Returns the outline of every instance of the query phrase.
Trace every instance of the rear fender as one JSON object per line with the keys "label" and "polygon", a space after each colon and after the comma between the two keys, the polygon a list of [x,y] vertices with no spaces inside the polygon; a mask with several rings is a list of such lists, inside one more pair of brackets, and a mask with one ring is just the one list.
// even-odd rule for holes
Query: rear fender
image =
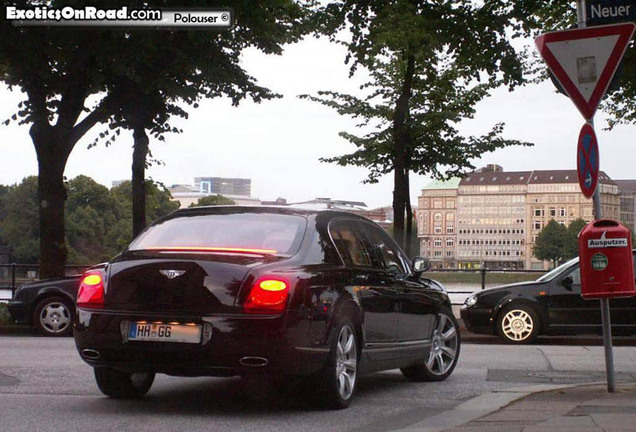
{"label": "rear fender", "polygon": [[333,330],[341,321],[344,317],[348,317],[351,320],[355,327],[356,335],[358,339],[358,351],[363,346],[365,337],[362,322],[363,324],[363,314],[358,304],[353,297],[347,294],[338,299],[338,300],[332,309],[328,322],[326,346],[331,346],[331,338],[335,337]]}

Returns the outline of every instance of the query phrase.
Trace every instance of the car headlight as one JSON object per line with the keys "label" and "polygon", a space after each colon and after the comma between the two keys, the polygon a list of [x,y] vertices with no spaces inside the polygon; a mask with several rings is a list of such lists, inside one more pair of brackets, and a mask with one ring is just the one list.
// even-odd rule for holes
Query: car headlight
{"label": "car headlight", "polygon": [[464,303],[464,306],[468,308],[474,306],[477,302],[477,295],[473,294],[466,299]]}

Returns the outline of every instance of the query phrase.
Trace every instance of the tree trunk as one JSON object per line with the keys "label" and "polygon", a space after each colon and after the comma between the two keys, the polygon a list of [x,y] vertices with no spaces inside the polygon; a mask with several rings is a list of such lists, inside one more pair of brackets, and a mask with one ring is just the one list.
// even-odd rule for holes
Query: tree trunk
{"label": "tree trunk", "polygon": [[31,134],[36,151],[38,161],[39,217],[40,243],[40,279],[64,277],[67,252],[65,241],[64,209],[65,205],[66,193],[64,183],[64,170],[70,151],[68,144],[68,138],[65,139],[58,134],[55,129],[47,126],[41,127],[34,124],[31,129]]}
{"label": "tree trunk", "polygon": [[143,126],[134,127],[133,135],[134,141],[134,146],[132,168],[132,203],[133,225],[133,239],[146,228],[146,199],[145,176],[146,159],[148,152],[149,139]]}
{"label": "tree trunk", "polygon": [[405,195],[406,222],[406,230],[405,237],[404,250],[408,257],[412,259],[412,236],[413,226],[412,209],[410,201],[410,187],[409,172],[406,168],[405,177],[405,184],[406,188]]}
{"label": "tree trunk", "polygon": [[408,117],[409,105],[415,66],[415,61],[413,49],[409,47],[406,54],[406,67],[402,89],[399,97],[396,103],[393,126],[394,156],[393,154],[394,176],[393,209],[394,211],[394,238],[403,248],[406,244],[404,236],[405,207],[408,199],[407,158],[407,145],[408,137],[406,127],[406,122]]}

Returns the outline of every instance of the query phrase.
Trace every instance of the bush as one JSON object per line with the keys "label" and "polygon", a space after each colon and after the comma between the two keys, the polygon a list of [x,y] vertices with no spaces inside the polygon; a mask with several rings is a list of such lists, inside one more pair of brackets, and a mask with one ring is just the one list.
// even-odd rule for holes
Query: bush
{"label": "bush", "polygon": [[14,323],[13,322],[13,321],[8,310],[7,303],[0,303],[0,325],[5,325]]}

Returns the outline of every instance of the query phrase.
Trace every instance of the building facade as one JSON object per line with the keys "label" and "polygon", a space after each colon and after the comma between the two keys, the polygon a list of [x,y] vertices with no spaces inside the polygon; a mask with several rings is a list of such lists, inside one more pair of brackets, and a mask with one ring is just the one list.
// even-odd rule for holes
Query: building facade
{"label": "building facade", "polygon": [[[552,219],[566,226],[576,219],[592,220],[593,201],[584,197],[579,188],[576,170],[506,172],[496,165],[468,174],[464,178],[442,183],[435,181],[423,188],[418,205],[418,236],[420,240],[420,254],[431,260],[434,267],[471,269],[485,267],[492,269],[544,269],[547,264],[534,258],[532,250],[537,237],[542,228]],[[598,175],[604,217],[620,219],[620,201],[618,187],[606,174]]]}
{"label": "building facade", "polygon": [[251,179],[235,178],[207,177],[195,177],[195,188],[200,192],[209,195],[219,194],[224,196],[228,195],[250,197],[251,195]]}
{"label": "building facade", "polygon": [[632,233],[636,232],[636,221],[635,217],[636,211],[636,180],[615,180],[620,192],[621,214],[620,220],[630,229]]}

